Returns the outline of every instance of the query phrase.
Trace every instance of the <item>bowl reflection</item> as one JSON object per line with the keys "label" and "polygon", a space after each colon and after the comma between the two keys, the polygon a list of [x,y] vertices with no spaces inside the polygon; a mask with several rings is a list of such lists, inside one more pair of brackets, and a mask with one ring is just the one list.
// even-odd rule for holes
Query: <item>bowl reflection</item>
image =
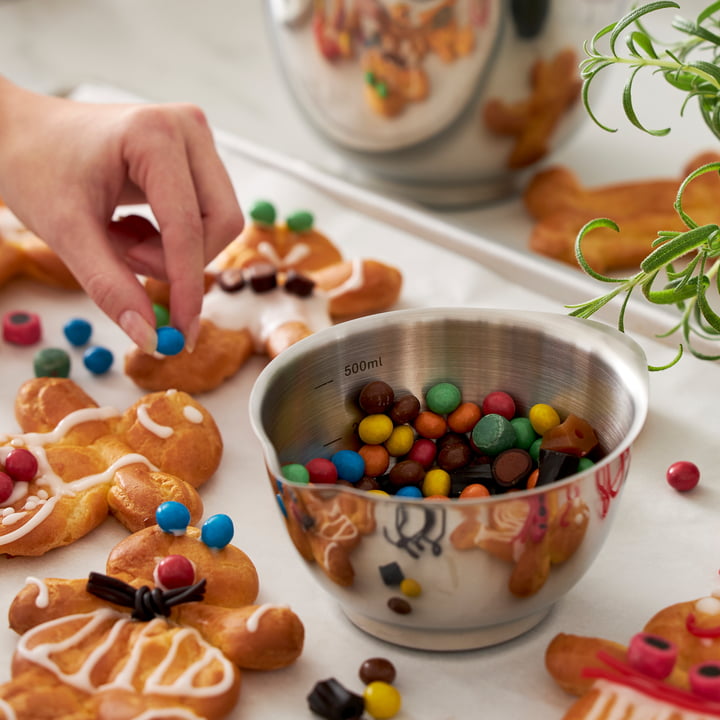
{"label": "bowl reflection", "polygon": [[[629,468],[631,445],[642,427],[647,413],[647,364],[643,353],[634,341],[604,324],[551,314],[470,308],[400,310],[346,322],[305,339],[273,360],[259,376],[250,399],[251,422],[263,448],[270,480],[290,538],[318,582],[337,599],[350,620],[369,633],[396,644],[434,650],[468,649],[493,644],[518,635],[536,625],[588,570],[608,534]],[[585,419],[596,430],[603,456],[591,468],[548,485],[478,499],[458,500],[410,499],[369,493],[344,485],[304,485],[286,481],[280,469],[286,463],[303,463],[354,446],[355,427],[363,415],[355,402],[361,388],[372,379],[382,379],[397,391],[408,391],[420,397],[434,384],[445,380],[461,387],[464,399],[477,399],[499,389],[511,394],[521,415],[536,403],[549,403],[564,417],[571,412]]]}

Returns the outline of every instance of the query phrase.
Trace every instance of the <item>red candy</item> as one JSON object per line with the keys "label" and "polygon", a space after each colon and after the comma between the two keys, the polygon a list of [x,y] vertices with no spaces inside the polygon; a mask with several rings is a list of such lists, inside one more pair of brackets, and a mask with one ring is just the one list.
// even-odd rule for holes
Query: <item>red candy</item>
{"label": "red candy", "polygon": [[337,483],[338,475],[336,466],[328,459],[322,458],[315,458],[307,462],[305,466],[310,476],[308,480],[312,483],[329,484]]}
{"label": "red candy", "polygon": [[414,460],[419,463],[426,469],[430,468],[434,461],[437,453],[437,446],[432,440],[425,438],[418,438],[414,443],[406,459]]}
{"label": "red candy", "polygon": [[694,463],[687,461],[679,461],[672,464],[667,470],[666,477],[668,484],[676,490],[680,492],[685,492],[691,490],[698,484],[700,477],[700,473],[698,468]]}
{"label": "red candy", "polygon": [[6,313],[3,317],[3,337],[7,342],[18,345],[32,345],[38,342],[41,338],[42,333],[40,319],[38,315],[34,313],[22,311],[12,311]]}
{"label": "red candy", "polygon": [[38,463],[36,457],[28,450],[24,448],[15,448],[8,453],[5,460],[5,471],[15,482],[30,482],[35,476],[38,469]]}
{"label": "red candy", "polygon": [[501,391],[496,391],[488,394],[484,399],[482,403],[481,410],[483,415],[494,414],[500,415],[510,420],[515,416],[516,408],[514,400],[508,393]]}
{"label": "red candy", "polygon": [[167,589],[171,589],[188,586],[193,584],[195,576],[195,571],[192,562],[182,555],[168,555],[158,565],[156,569],[157,582],[163,587]]}
{"label": "red candy", "polygon": [[12,478],[6,473],[0,471],[0,503],[4,503],[11,495],[13,491],[14,485]]}
{"label": "red candy", "polygon": [[638,633],[631,640],[628,650],[628,661],[631,666],[644,674],[657,679],[664,679],[670,675],[677,659],[678,651],[676,644],[661,637],[646,633]]}

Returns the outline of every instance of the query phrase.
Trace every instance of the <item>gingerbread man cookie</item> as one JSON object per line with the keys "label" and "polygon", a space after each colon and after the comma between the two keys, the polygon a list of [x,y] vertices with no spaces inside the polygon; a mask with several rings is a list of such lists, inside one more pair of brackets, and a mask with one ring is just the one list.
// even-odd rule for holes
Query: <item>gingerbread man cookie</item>
{"label": "gingerbread man cookie", "polygon": [[589,509],[583,501],[568,490],[561,490],[509,501],[486,509],[470,511],[466,519],[455,528],[449,540],[457,550],[483,549],[513,566],[508,583],[509,590],[514,596],[525,597],[535,594],[544,586],[553,565],[565,562],[571,557],[582,543],[589,522]]}
{"label": "gingerbread man cookie", "polygon": [[560,634],[553,639],[546,651],[546,666],[553,679],[565,690],[580,697],[565,714],[564,720],[654,719],[691,720],[720,717],[720,598],[715,594],[699,599],[675,604],[663,609],[650,619],[643,631],[633,636],[627,646],[610,640],[566,634]]}
{"label": "gingerbread man cookie", "polygon": [[[582,243],[583,256],[594,270],[601,273],[637,267],[651,251],[660,231],[682,231],[686,229],[674,206],[682,179],[703,165],[720,161],[720,154],[709,152],[694,156],[683,170],[682,177],[650,179],[591,187],[583,186],[579,179],[568,167],[556,166],[540,171],[529,182],[523,193],[524,204],[534,221],[529,244],[532,251],[577,266],[575,247],[577,235],[586,223],[597,218],[610,218],[619,226],[620,232],[602,227],[593,230],[584,237]],[[683,208],[699,225],[715,222],[717,205],[720,200],[720,181],[715,173],[704,173],[689,183],[683,196]]]}
{"label": "gingerbread man cookie", "polygon": [[[193,394],[210,391],[235,374],[255,352],[274,357],[295,342],[335,322],[388,309],[398,298],[402,283],[401,273],[395,268],[371,259],[344,260],[336,247],[313,227],[313,216],[306,212],[295,213],[283,224],[277,224],[274,206],[262,201],[251,208],[250,221],[240,237],[226,248],[208,276],[208,290],[205,296],[199,338],[192,353],[185,350],[173,356],[150,356],[135,348],[125,357],[125,371],[136,384],[147,390],[177,388]],[[168,303],[167,287],[159,282],[147,285],[155,303]]]}
{"label": "gingerbread man cookie", "polygon": [[577,54],[571,49],[564,49],[548,60],[540,59],[532,66],[530,79],[531,93],[528,97],[516,102],[507,102],[498,98],[490,99],[484,108],[483,119],[485,125],[492,133],[513,138],[514,143],[507,161],[508,167],[512,169],[524,168],[538,161],[548,153],[555,129],[579,97],[582,83],[579,75]]}
{"label": "gingerbread man cookie", "polygon": [[80,288],[79,283],[56,254],[38,237],[23,226],[4,203],[0,199],[0,286],[17,277],[27,277],[52,286],[75,290]]}
{"label": "gingerbread man cookie", "polygon": [[196,489],[211,477],[220,462],[223,444],[219,430],[207,410],[184,392],[168,391],[144,396],[123,413],[111,407],[100,407],[70,379],[40,377],[24,383],[16,396],[15,413],[22,433],[0,435],[0,458],[4,471],[0,476],[0,554],[36,556],[81,538],[103,522],[109,512],[127,528],[134,532],[153,522],[155,508],[165,500],[181,501],[191,508],[193,519],[202,513],[202,504]]}
{"label": "gingerbread man cookie", "polygon": [[295,662],[303,648],[304,628],[297,616],[285,605],[255,604],[258,592],[258,573],[248,556],[231,543],[233,522],[225,515],[212,516],[199,528],[186,525],[189,512],[180,504],[170,502],[158,507],[158,523],[124,538],[110,553],[104,574],[92,573],[85,579],[31,578],[16,596],[9,611],[10,627],[21,636],[12,661],[12,680],[0,686],[0,719],[5,720],[60,720],[84,718],[98,720],[214,720],[226,717],[239,699],[242,669],[273,670]]}

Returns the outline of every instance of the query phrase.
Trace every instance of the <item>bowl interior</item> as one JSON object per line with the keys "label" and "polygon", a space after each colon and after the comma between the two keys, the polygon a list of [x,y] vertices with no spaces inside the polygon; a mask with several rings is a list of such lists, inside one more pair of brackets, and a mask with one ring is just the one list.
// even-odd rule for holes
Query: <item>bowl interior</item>
{"label": "bowl interior", "polygon": [[311,337],[288,350],[266,368],[255,387],[251,403],[254,422],[272,469],[289,462],[303,463],[317,456],[328,457],[338,449],[355,446],[354,429],[362,415],[355,401],[360,390],[370,379],[385,380],[396,392],[409,391],[421,397],[432,384],[446,380],[460,386],[464,399],[479,401],[490,391],[503,390],[512,395],[522,415],[535,403],[550,403],[562,417],[572,412],[588,421],[598,433],[604,456],[610,457],[629,445],[643,425],[647,408],[646,362],[641,350],[631,339],[600,323],[545,313],[521,313],[475,309],[398,311],[347,322]]}

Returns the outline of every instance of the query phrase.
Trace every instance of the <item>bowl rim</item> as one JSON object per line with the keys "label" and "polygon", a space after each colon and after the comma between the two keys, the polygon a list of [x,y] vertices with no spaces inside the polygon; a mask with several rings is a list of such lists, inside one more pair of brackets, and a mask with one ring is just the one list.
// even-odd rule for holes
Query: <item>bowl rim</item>
{"label": "bowl rim", "polygon": [[418,498],[371,493],[346,485],[311,485],[292,482],[282,476],[277,452],[262,428],[261,413],[264,390],[287,364],[306,354],[351,337],[354,333],[373,329],[379,325],[438,322],[443,320],[484,321],[499,325],[508,320],[529,329],[538,328],[563,330],[563,339],[568,342],[567,325],[574,325],[572,342],[588,352],[601,347],[606,354],[609,348],[616,359],[622,361],[623,377],[629,374],[627,387],[631,387],[636,413],[623,441],[590,468],[553,483],[515,493],[465,499],[453,498],[452,502],[465,506],[473,503],[491,504],[512,498],[529,497],[573,484],[614,463],[617,458],[630,449],[645,424],[649,403],[649,372],[645,352],[635,340],[620,330],[603,322],[554,312],[480,307],[443,307],[397,309],[345,321],[318,331],[292,345],[266,365],[255,380],[251,389],[248,406],[251,427],[262,448],[265,465],[278,482],[293,488],[324,492],[331,490],[361,495],[374,502],[446,503],[448,499]]}

